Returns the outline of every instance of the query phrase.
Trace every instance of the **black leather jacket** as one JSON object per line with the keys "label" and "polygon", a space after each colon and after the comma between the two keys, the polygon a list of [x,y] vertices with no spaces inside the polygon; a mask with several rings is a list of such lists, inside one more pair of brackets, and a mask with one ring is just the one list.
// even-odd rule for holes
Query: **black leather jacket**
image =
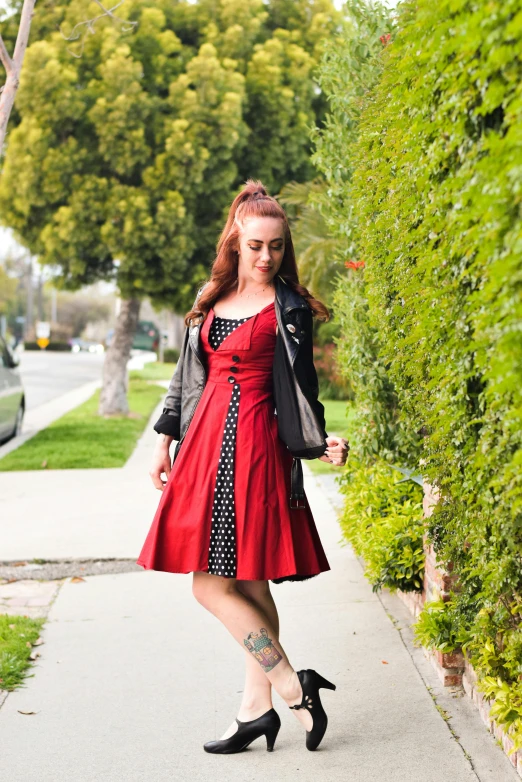
{"label": "black leather jacket", "polygon": [[[279,274],[274,279],[276,295],[274,303],[278,326],[273,364],[273,392],[278,424],[278,434],[294,457],[292,465],[290,507],[304,507],[303,475],[300,458],[313,459],[323,454],[327,446],[325,425],[324,408],[318,399],[318,379],[313,361],[312,312],[306,300],[289,285]],[[172,436],[178,442],[173,459],[175,460],[206,384],[206,372],[204,356],[200,343],[200,331],[202,323],[186,327],[179,359],[168,389],[162,414],[153,428],[157,432]],[[198,290],[197,299],[203,289]]]}

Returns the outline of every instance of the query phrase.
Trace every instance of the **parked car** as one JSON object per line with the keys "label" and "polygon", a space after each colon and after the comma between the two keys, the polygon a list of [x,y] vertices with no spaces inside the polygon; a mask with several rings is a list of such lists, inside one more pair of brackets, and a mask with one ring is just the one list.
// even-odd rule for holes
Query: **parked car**
{"label": "parked car", "polygon": [[3,442],[21,434],[23,418],[25,411],[25,396],[19,369],[18,370],[19,356],[7,344],[0,335],[0,442]]}
{"label": "parked car", "polygon": [[[158,351],[159,347],[160,331],[152,321],[139,321],[132,345],[133,349],[152,351]],[[105,345],[108,348],[114,335],[114,329],[110,329],[106,336]]]}

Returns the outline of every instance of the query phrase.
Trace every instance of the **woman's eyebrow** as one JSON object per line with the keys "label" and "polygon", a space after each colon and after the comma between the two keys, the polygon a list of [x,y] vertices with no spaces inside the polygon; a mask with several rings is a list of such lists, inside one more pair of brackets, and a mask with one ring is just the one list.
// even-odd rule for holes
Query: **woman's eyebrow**
{"label": "woman's eyebrow", "polygon": [[[276,238],[269,241],[273,242],[278,241],[283,241],[283,237],[278,237],[280,238]],[[256,242],[263,243],[263,240],[253,239],[253,238],[246,241],[252,241]]]}

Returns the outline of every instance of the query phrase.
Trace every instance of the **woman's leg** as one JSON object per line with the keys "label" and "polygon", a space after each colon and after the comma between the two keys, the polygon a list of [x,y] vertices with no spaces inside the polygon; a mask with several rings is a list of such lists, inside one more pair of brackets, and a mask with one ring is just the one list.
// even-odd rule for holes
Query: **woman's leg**
{"label": "woman's leg", "polygon": [[[242,701],[237,714],[238,719],[242,721],[254,720],[272,708],[272,684],[253,655],[245,647],[245,662],[246,666],[244,687]],[[279,630],[279,619],[276,606],[271,593],[268,581],[254,581],[236,580],[237,589],[258,607],[260,613],[264,615],[266,623],[274,627],[276,639],[278,640]],[[224,739],[234,734],[239,729],[235,720],[220,738]]]}
{"label": "woman's leg", "polygon": [[[292,667],[278,640],[278,629],[268,615],[238,588],[237,580],[214,575],[201,571],[193,573],[193,594],[202,605],[220,620],[242,647],[248,652],[283,700],[289,705],[301,703],[302,689],[296,672]],[[311,715],[306,709],[293,710],[295,715],[308,731],[312,728],[313,722]]]}

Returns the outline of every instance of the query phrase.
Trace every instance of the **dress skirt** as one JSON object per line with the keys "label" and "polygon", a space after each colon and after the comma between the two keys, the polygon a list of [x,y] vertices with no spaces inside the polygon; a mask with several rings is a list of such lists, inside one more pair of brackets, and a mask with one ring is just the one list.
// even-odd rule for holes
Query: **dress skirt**
{"label": "dress skirt", "polygon": [[272,371],[276,337],[275,305],[271,303],[255,315],[240,319],[221,318],[210,310],[200,330],[201,346],[206,360],[207,382],[164,488],[151,526],[137,561],[143,568],[176,573],[203,571],[229,578],[249,580],[272,580],[275,584],[288,580],[305,580],[330,569],[305,495],[305,508],[291,509],[289,503],[292,456],[279,437],[272,387]]}

